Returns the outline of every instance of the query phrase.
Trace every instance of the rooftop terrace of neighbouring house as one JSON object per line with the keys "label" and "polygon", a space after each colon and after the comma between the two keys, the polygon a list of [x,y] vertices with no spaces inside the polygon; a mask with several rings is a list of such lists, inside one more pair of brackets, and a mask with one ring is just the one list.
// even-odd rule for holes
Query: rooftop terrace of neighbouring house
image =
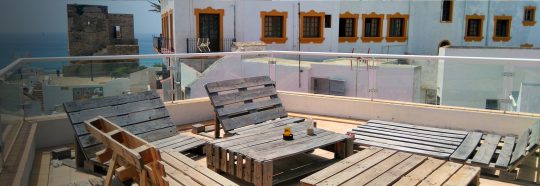
{"label": "rooftop terrace of neighbouring house", "polygon": [[[496,134],[502,136],[520,136],[524,130],[532,126],[540,119],[540,115],[532,113],[516,112],[508,110],[492,110],[440,105],[432,105],[415,102],[397,101],[378,99],[372,96],[367,98],[316,94],[309,92],[288,91],[280,90],[279,83],[295,84],[293,80],[297,78],[297,74],[293,74],[288,78],[282,76],[286,81],[277,82],[278,94],[289,116],[311,119],[317,122],[317,128],[343,134],[362,126],[369,125],[369,120],[381,120],[415,125],[473,132],[482,132],[486,134]],[[23,121],[11,116],[19,116],[16,112],[17,105],[13,104],[13,108],[2,108],[1,115],[2,122],[10,122],[6,127],[2,127],[3,133],[17,136],[6,138],[14,140],[5,141],[8,147],[4,152],[8,152],[4,159],[3,170],[0,176],[0,180],[8,180],[16,185],[59,185],[92,183],[104,176],[104,171],[89,166],[76,168],[74,160],[69,158],[59,161],[52,159],[53,151],[63,147],[71,147],[71,157],[75,156],[75,133],[68,115],[64,113],[29,117],[23,117]],[[213,127],[215,116],[215,111],[211,102],[208,97],[162,102],[172,122],[177,127],[175,133],[211,141],[213,140]],[[519,185],[538,184],[540,177],[538,173],[540,169],[538,152],[534,152],[524,160],[516,169],[517,179],[509,181],[498,177],[502,174],[498,171],[483,171],[480,180],[480,185],[508,185],[515,184]],[[274,173],[278,174],[280,169],[290,169],[311,162],[316,162],[333,158],[334,153],[324,150],[317,149],[313,153],[303,154],[286,158],[279,164],[274,164]],[[206,168],[208,157],[189,151],[184,153],[200,165]],[[204,131],[193,134],[193,124],[206,124]],[[282,185],[299,185],[303,176],[279,184]],[[222,174],[226,178],[240,185],[250,184],[226,174]],[[336,63],[342,65],[350,65],[349,59],[343,59]],[[355,153],[362,152],[364,147],[360,145],[354,149]],[[495,153],[501,153],[503,144],[498,144]],[[17,84],[0,84],[4,87],[9,88]],[[169,92],[159,90],[161,97]],[[295,60],[291,60],[292,66]]]}

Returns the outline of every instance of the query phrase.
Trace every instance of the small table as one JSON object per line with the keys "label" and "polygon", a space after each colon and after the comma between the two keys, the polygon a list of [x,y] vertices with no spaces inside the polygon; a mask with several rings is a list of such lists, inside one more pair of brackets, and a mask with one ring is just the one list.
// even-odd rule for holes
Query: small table
{"label": "small table", "polygon": [[[306,173],[314,172],[323,168],[329,164],[318,164],[311,167],[306,167],[301,170],[296,170],[291,174],[279,174],[287,179],[283,178],[275,179],[273,173],[273,163],[277,160],[321,148],[334,152],[337,159],[345,158],[351,154],[353,149],[353,140],[346,135],[320,129],[314,127],[314,135],[308,135],[306,130],[311,123],[311,120],[298,123],[290,123],[278,122],[271,124],[265,124],[257,130],[253,129],[235,136],[216,140],[206,145],[207,167],[216,171],[222,171],[256,185],[271,185],[297,177],[301,176]],[[294,135],[294,140],[288,141],[282,139],[283,130],[285,125],[289,125]]]}
{"label": "small table", "polygon": [[325,185],[424,185],[479,185],[480,168],[428,157],[389,149],[385,149],[378,147],[369,147],[308,177],[301,180],[302,186]]}

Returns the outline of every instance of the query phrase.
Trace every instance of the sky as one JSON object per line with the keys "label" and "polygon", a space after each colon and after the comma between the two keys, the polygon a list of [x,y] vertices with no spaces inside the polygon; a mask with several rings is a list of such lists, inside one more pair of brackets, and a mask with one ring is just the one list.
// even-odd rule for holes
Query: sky
{"label": "sky", "polygon": [[1,0],[0,5],[0,33],[51,33],[49,32],[63,33],[67,32],[67,21],[66,4],[76,4],[107,5],[110,13],[117,13],[134,14],[134,25],[136,34],[159,34],[161,31],[161,23],[159,13],[147,11],[151,8],[149,3],[145,0]]}

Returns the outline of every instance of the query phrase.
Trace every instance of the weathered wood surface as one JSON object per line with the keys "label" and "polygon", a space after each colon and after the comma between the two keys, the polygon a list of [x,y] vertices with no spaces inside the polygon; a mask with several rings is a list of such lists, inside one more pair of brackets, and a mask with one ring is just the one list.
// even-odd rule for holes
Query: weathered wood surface
{"label": "weathered wood surface", "polygon": [[478,132],[470,132],[462,143],[455,152],[451,155],[450,159],[454,161],[466,161],[476,149],[482,137],[482,133]]}
{"label": "weathered wood surface", "polygon": [[[147,141],[153,142],[156,141],[169,141],[177,139],[177,136],[185,136],[177,133],[176,127],[172,122],[166,109],[158,94],[154,91],[148,91],[137,93],[93,99],[81,100],[64,103],[64,107],[67,113],[76,135],[76,141],[82,149],[84,157],[76,157],[91,160],[95,157],[95,153],[103,149],[103,145],[92,136],[88,132],[84,126],[84,121],[99,116],[101,116],[114,123],[131,133]],[[199,138],[189,137],[190,143],[185,142],[180,146],[181,141],[176,140],[179,144],[170,147],[169,149],[174,149],[180,151],[188,150],[205,144],[205,140]]]}
{"label": "weathered wood surface", "polygon": [[[282,174],[274,178],[272,170],[273,162],[278,161],[284,158],[296,155],[327,146],[333,146],[336,154],[340,154],[341,157],[346,157],[352,153],[352,148],[348,147],[347,143],[352,143],[352,140],[348,140],[348,136],[316,128],[315,127],[313,136],[307,134],[307,128],[312,125],[311,121],[306,121],[294,118],[284,118],[266,124],[252,125],[242,128],[236,129],[242,134],[226,138],[215,140],[206,146],[207,158],[207,165],[210,169],[222,171],[247,181],[256,185],[270,185],[281,182],[319,170],[329,165],[329,162],[321,162],[297,169],[293,172]],[[294,140],[290,141],[286,141],[282,139],[283,130],[285,126],[289,126],[294,136]]]}
{"label": "weathered wood surface", "polygon": [[421,126],[376,120],[371,120],[364,124],[359,126],[351,131],[351,132],[355,134],[355,144],[366,146],[375,146],[426,155],[439,158],[447,158],[456,151],[466,137],[469,132],[463,131],[437,128]]}
{"label": "weathered wood surface", "polygon": [[488,134],[485,138],[483,143],[482,144],[478,149],[472,160],[473,165],[474,164],[480,164],[485,166],[489,166],[488,165],[494,154],[500,140],[501,136],[493,134]]}
{"label": "weathered wood surface", "polygon": [[162,150],[161,155],[163,161],[167,165],[165,168],[165,172],[169,175],[184,175],[183,179],[174,179],[182,185],[205,185],[209,186],[214,185],[233,186],[237,184],[229,180],[215,172],[199,164],[191,159],[176,151]]}
{"label": "weathered wood surface", "polygon": [[[287,117],[287,113],[283,107],[281,101],[278,97],[275,87],[275,83],[267,76],[255,77],[222,81],[218,82],[208,83],[205,87],[216,113],[217,120],[222,126],[224,131],[227,132],[243,127],[264,122],[270,120]],[[216,129],[216,138],[218,134]]]}
{"label": "weathered wood surface", "polygon": [[451,162],[447,162],[444,160],[435,159],[420,155],[415,155],[405,152],[398,152],[394,150],[384,149],[377,147],[370,147],[359,152],[301,180],[302,185],[306,186],[321,185],[415,185],[419,184],[442,185],[479,185],[479,178],[480,168]]}

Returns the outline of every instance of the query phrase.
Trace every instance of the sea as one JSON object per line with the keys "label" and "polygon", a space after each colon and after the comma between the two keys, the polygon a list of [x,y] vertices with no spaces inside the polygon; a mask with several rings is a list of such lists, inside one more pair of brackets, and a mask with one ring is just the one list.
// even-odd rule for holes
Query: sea
{"label": "sea", "polygon": [[[68,38],[67,33],[0,33],[0,69],[6,66],[18,58],[25,57],[63,57],[68,56]],[[135,34],[136,39],[138,39],[139,49],[139,54],[157,54],[153,49],[153,35],[160,35],[158,34],[144,33],[146,34]],[[51,69],[57,69],[67,62],[55,62],[51,63],[32,64],[32,66],[39,66],[40,68]],[[140,65],[149,67],[150,66],[161,63],[160,59],[141,59],[139,62]]]}

